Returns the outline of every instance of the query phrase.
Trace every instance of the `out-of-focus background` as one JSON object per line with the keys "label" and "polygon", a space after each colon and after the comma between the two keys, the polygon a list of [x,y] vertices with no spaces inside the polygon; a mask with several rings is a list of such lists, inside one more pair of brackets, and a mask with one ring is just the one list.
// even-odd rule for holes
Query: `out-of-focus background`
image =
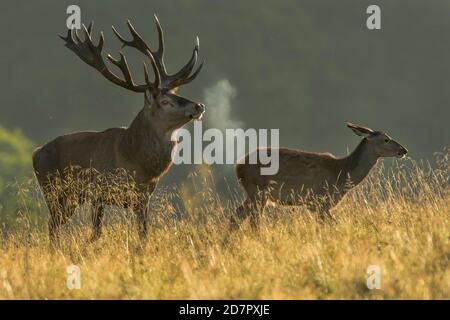
{"label": "out-of-focus background", "polygon": [[[74,4],[80,5],[83,23],[95,20],[94,32],[96,41],[100,30],[105,31],[106,43],[104,51],[116,57],[120,46],[111,29],[112,24],[127,37],[126,19],[130,19],[145,39],[154,44],[157,36],[152,14],[158,15],[165,31],[166,41],[166,63],[171,71],[181,66],[190,56],[196,34],[200,39],[200,57],[207,59],[203,71],[193,83],[181,89],[181,94],[208,104],[204,127],[280,128],[280,145],[314,151],[329,151],[342,156],[355,147],[359,139],[344,126],[346,120],[387,132],[410,150],[409,155],[416,159],[433,159],[433,153],[449,145],[450,129],[450,2],[446,0],[423,1],[419,0],[373,1],[355,0],[211,1],[207,0],[97,1],[44,1],[8,1],[2,3],[0,17],[1,58],[0,65],[0,207],[6,208],[11,197],[5,190],[17,180],[31,172],[31,152],[33,147],[42,144],[58,135],[79,130],[102,130],[115,126],[127,126],[143,105],[143,96],[113,85],[64,47],[57,35],[66,33],[67,5]],[[373,31],[366,29],[366,9],[371,3],[381,6],[382,30]],[[184,165],[173,167],[161,184],[168,185],[184,181],[195,167]],[[140,55],[129,49],[126,53],[138,81],[142,79]],[[231,184],[235,183],[230,166],[215,166],[217,176],[227,176]]]}

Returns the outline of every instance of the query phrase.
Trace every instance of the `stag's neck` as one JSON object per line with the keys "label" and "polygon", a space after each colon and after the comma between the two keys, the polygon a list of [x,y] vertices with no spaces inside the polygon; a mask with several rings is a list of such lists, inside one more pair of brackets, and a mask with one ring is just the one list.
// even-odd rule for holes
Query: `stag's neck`
{"label": "stag's neck", "polygon": [[355,185],[359,184],[369,173],[376,163],[379,157],[378,157],[370,146],[366,139],[363,139],[352,153],[347,156],[340,159],[342,167],[341,174],[345,174],[342,178],[346,179],[350,178],[352,183]]}
{"label": "stag's neck", "polygon": [[126,157],[147,174],[146,179],[154,179],[159,177],[170,168],[172,163],[171,158],[171,154],[175,143],[171,141],[171,136],[174,129],[162,126],[160,121],[154,116],[150,108],[145,107],[135,118],[130,126],[127,130],[124,149],[126,153]]}

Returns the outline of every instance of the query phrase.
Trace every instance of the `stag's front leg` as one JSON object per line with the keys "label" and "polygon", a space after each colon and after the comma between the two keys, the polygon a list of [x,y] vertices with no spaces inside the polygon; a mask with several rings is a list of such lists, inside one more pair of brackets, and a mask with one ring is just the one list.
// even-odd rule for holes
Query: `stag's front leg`
{"label": "stag's front leg", "polygon": [[146,205],[142,205],[137,208],[135,212],[137,221],[137,229],[139,237],[142,241],[147,239],[148,231],[148,206]]}
{"label": "stag's front leg", "polygon": [[156,187],[157,183],[153,183],[146,187],[144,192],[141,193],[140,199],[139,203],[135,209],[135,212],[137,221],[138,233],[141,240],[147,240],[148,231],[149,209],[151,196],[154,191]]}

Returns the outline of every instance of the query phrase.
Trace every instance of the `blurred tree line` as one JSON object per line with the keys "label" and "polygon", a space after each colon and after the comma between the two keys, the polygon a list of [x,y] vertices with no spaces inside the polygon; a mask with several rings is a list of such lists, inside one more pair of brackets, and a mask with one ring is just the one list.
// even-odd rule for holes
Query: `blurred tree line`
{"label": "blurred tree line", "polygon": [[[424,0],[348,0],[212,1],[208,0],[96,1],[9,1],[2,3],[0,36],[3,44],[1,66],[0,125],[10,129],[20,127],[35,144],[39,145],[58,135],[78,130],[101,130],[114,126],[127,126],[143,104],[143,97],[111,84],[64,47],[57,34],[65,34],[66,9],[69,4],[78,4],[81,8],[83,23],[95,19],[94,32],[96,41],[101,29],[105,32],[106,42],[104,50],[117,58],[120,45],[109,27],[114,24],[122,34],[129,36],[125,21],[129,18],[144,38],[155,44],[156,34],[152,14],[158,14],[166,35],[166,63],[172,72],[190,57],[196,34],[200,39],[200,58],[206,58],[205,67],[196,81],[181,90],[181,94],[200,100],[205,99],[205,89],[226,78],[235,90],[230,117],[240,121],[245,128],[280,128],[281,145],[316,151],[329,151],[343,155],[359,142],[343,124],[347,120],[388,132],[409,149],[411,157],[431,159],[434,152],[449,144],[450,90],[450,0]],[[18,173],[30,164],[31,151],[16,133],[10,133],[13,145],[19,142],[18,163],[9,169]],[[379,32],[366,29],[366,9],[371,3],[381,6],[382,28]],[[142,56],[131,50],[125,50],[136,79],[142,81]],[[179,166],[172,169],[165,182],[183,181],[192,168]],[[221,105],[207,105],[207,114],[211,119],[221,113],[216,111]]]}
{"label": "blurred tree line", "polygon": [[30,155],[32,151],[33,145],[31,141],[24,135],[22,131],[18,129],[11,131],[0,126],[0,223],[9,222],[9,220],[14,218],[15,214],[24,203],[20,201],[24,201],[23,195],[18,195],[25,191],[25,187],[32,176],[31,165],[31,159]]}

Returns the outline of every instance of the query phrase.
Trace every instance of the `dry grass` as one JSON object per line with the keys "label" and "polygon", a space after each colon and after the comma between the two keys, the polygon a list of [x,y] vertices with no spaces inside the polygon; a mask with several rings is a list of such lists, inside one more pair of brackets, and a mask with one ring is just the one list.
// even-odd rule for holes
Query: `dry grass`
{"label": "dry grass", "polygon": [[[450,194],[449,190],[450,156],[448,152],[440,156],[440,165],[437,170],[409,161],[401,162],[385,175],[378,167],[365,182],[350,193],[334,211],[339,223],[335,225],[319,224],[314,215],[302,208],[270,207],[259,231],[254,233],[246,224],[240,231],[230,234],[227,228],[227,218],[237,203],[223,201],[214,192],[208,175],[197,175],[196,187],[185,187],[175,194],[171,192],[160,192],[153,202],[153,219],[148,241],[145,246],[140,243],[132,226],[116,212],[104,228],[104,234],[94,245],[87,242],[91,229],[81,224],[72,223],[65,233],[62,249],[55,252],[49,250],[45,227],[34,226],[28,218],[20,220],[18,229],[4,234],[0,246],[0,299],[70,299],[110,299],[331,299],[450,299]],[[382,272],[382,290],[368,290],[366,286],[366,272],[368,265],[380,265]],[[69,290],[66,286],[66,267],[73,263],[81,268],[81,290]],[[170,199],[179,195],[184,199],[185,214],[178,217]]]}

